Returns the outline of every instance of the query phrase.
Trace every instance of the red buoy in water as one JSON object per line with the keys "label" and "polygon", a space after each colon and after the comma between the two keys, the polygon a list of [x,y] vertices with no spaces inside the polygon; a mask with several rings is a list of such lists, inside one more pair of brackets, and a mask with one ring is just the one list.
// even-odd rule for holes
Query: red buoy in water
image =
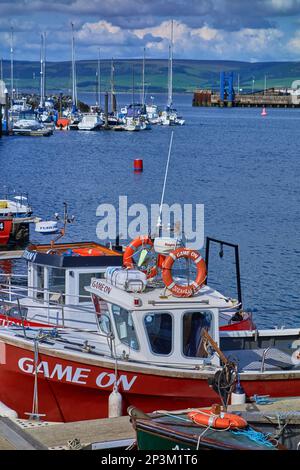
{"label": "red buoy in water", "polygon": [[134,162],[134,171],[137,172],[142,172],[143,170],[143,160],[141,159],[135,159]]}

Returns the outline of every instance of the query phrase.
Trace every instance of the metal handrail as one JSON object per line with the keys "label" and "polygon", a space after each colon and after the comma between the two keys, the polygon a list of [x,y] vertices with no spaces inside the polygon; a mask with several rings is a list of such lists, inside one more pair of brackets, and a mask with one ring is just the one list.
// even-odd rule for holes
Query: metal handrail
{"label": "metal handrail", "polygon": [[[46,288],[40,289],[33,286],[27,286],[8,284],[10,290],[5,289],[0,289],[0,294],[2,293],[11,294],[10,289],[11,290],[20,291],[26,291],[31,290],[36,293],[47,293],[50,295],[60,294],[63,297],[72,297],[80,299],[90,299],[90,295],[84,295],[66,294],[62,292],[56,291],[52,291]],[[28,295],[24,295],[24,297],[28,297]],[[16,294],[13,292],[14,295],[18,295]],[[40,299],[35,299],[38,300]]]}
{"label": "metal handrail", "polygon": [[267,348],[263,351],[262,358],[261,370],[260,371],[262,374],[265,370],[265,362],[266,356],[268,352],[271,348],[272,347],[269,347]]}
{"label": "metal handrail", "polygon": [[11,278],[13,277],[17,277],[28,278],[28,275],[26,274],[14,274],[0,273],[0,276]]}

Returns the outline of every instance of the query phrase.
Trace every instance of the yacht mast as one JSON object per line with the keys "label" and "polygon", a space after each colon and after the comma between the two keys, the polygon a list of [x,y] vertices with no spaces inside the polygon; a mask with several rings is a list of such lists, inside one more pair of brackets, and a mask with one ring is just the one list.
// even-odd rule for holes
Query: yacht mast
{"label": "yacht mast", "polygon": [[46,95],[46,32],[43,33],[44,41],[44,45],[43,70],[43,88],[44,104],[42,105],[45,105]]}
{"label": "yacht mast", "polygon": [[142,104],[144,107],[145,103],[145,48],[144,48],[142,68]]}
{"label": "yacht mast", "polygon": [[101,77],[100,72],[101,74],[100,61],[100,47],[98,50],[98,64],[97,68],[98,86],[98,105],[101,110]]}
{"label": "yacht mast", "polygon": [[11,58],[11,100],[15,99],[14,98],[14,31],[12,26],[11,29],[11,46],[10,50]]}
{"label": "yacht mast", "polygon": [[135,89],[134,91],[135,85],[135,74],[134,65],[133,63],[132,70],[132,96],[133,112],[133,117],[136,117],[134,116],[135,112]]}
{"label": "yacht mast", "polygon": [[171,107],[173,103],[173,19],[171,22],[171,36],[169,48],[169,66],[168,95],[168,107]]}
{"label": "yacht mast", "polygon": [[4,81],[3,80],[3,60],[1,57],[1,60],[0,65],[1,63],[0,72],[0,80]]}
{"label": "yacht mast", "polygon": [[77,107],[77,93],[76,74],[75,53],[75,48],[74,29],[74,25],[75,24],[71,23],[72,31],[72,100],[73,110],[74,112]]}
{"label": "yacht mast", "polygon": [[43,108],[45,104],[45,33],[41,33],[41,43],[40,62],[41,66],[40,71],[40,108]]}
{"label": "yacht mast", "polygon": [[114,60],[112,57],[111,62],[111,108],[112,112],[115,112],[115,96],[114,79],[114,75],[115,69],[114,64]]}

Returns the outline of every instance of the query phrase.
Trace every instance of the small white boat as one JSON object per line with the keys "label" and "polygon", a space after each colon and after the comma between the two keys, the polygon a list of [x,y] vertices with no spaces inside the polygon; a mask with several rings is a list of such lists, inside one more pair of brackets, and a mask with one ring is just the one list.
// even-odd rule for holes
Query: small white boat
{"label": "small white boat", "polygon": [[126,123],[123,127],[124,130],[129,131],[137,131],[141,130],[141,128],[140,121],[130,117],[131,118],[126,118]]}
{"label": "small white boat", "polygon": [[152,124],[157,124],[160,122],[158,110],[158,107],[152,103],[153,104],[146,105],[146,112],[148,121]]}
{"label": "small white boat", "polygon": [[39,233],[48,234],[55,233],[58,231],[57,222],[55,221],[40,221],[35,224],[35,231]]}
{"label": "small white boat", "polygon": [[78,124],[78,130],[93,131],[98,130],[102,127],[103,123],[103,121],[98,114],[90,113],[86,113],[82,115],[82,119],[81,120]]}
{"label": "small white boat", "polygon": [[19,120],[15,122],[12,130],[14,135],[18,135],[41,136],[48,136],[52,134],[53,134],[53,130],[51,129],[46,128],[42,123],[40,123],[35,119],[19,119]]}

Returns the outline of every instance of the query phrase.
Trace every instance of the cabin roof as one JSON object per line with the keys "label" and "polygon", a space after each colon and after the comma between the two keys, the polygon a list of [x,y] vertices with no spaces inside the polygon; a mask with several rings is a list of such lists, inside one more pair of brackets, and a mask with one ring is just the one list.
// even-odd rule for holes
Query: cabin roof
{"label": "cabin roof", "polygon": [[122,266],[123,258],[122,253],[115,250],[94,242],[80,242],[76,243],[66,243],[56,244],[51,248],[51,244],[29,245],[24,252],[23,258],[32,263],[42,265],[63,268],[97,267],[118,266]]}
{"label": "cabin roof", "polygon": [[188,298],[180,298],[173,295],[163,287],[154,287],[156,288],[147,287],[145,291],[141,293],[128,292],[114,286],[105,280],[101,279],[92,278],[90,286],[85,288],[85,290],[100,297],[107,302],[118,305],[129,310],[147,310],[145,309],[158,310],[167,309],[169,310],[186,308],[203,309],[215,308],[230,309],[234,308],[239,304],[234,299],[227,298],[217,291],[208,286],[203,286],[195,296]]}

